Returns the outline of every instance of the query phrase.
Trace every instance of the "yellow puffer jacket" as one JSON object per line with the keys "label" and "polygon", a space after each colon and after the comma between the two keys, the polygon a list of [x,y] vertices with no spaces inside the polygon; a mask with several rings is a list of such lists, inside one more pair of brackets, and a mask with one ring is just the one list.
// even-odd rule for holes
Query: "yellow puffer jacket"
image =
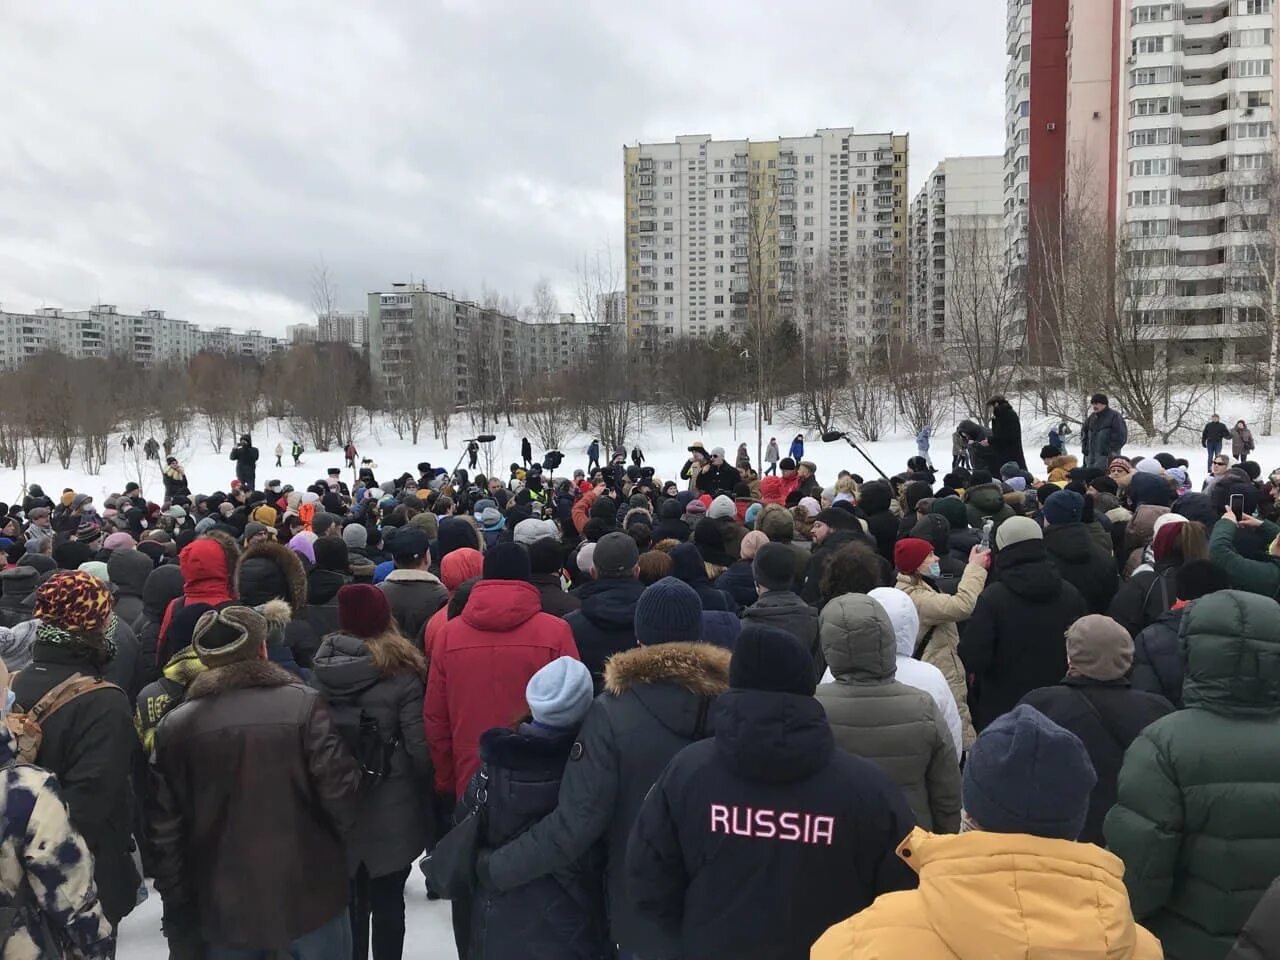
{"label": "yellow puffer jacket", "polygon": [[988,570],[976,564],[966,564],[955,595],[942,594],[921,576],[901,573],[897,576],[896,587],[910,597],[918,612],[920,624],[919,639],[929,635],[929,640],[920,659],[937,667],[944,675],[956,700],[961,718],[964,750],[968,750],[976,738],[967,702],[968,689],[965,670],[958,653],[959,637],[957,623],[969,619],[986,582]]}
{"label": "yellow puffer jacket", "polygon": [[1068,957],[1077,960],[1158,960],[1164,956],[1157,939],[1134,921],[1123,880],[1123,864],[1118,858],[1095,845],[1016,834],[970,832],[957,835],[935,835],[917,828],[900,845],[897,852],[921,876],[918,890],[881,895],[870,908],[830,928],[811,949],[811,960],[1046,960]]}

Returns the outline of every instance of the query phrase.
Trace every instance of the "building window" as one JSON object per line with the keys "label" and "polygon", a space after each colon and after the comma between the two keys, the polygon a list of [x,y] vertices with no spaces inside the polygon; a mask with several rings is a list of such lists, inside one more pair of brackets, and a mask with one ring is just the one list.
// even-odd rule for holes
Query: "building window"
{"label": "building window", "polygon": [[1172,128],[1165,127],[1130,131],[1130,147],[1165,145],[1172,143]]}
{"label": "building window", "polygon": [[1131,116],[1148,116],[1169,114],[1171,110],[1171,98],[1167,97],[1139,99],[1131,102]]}
{"label": "building window", "polygon": [[1253,15],[1269,13],[1272,8],[1272,0],[1238,0],[1237,11],[1239,15]]}
{"label": "building window", "polygon": [[1270,106],[1272,102],[1271,90],[1265,90],[1261,91],[1251,91],[1246,94],[1246,107],[1255,108],[1265,106]]}
{"label": "building window", "polygon": [[1131,71],[1131,86],[1149,85],[1160,83],[1171,83],[1174,78],[1172,66],[1158,66],[1160,67],[1142,68]]}
{"label": "building window", "polygon": [[1168,236],[1169,224],[1167,220],[1133,220],[1129,225],[1133,236],[1142,238],[1163,237]]}
{"label": "building window", "polygon": [[1232,164],[1234,170],[1265,170],[1268,166],[1268,155],[1264,154],[1243,154],[1232,156]]}
{"label": "building window", "polygon": [[1158,158],[1133,161],[1129,163],[1129,173],[1131,177],[1154,176],[1162,176],[1170,174],[1171,164],[1170,158]]}
{"label": "building window", "polygon": [[1169,190],[1146,190],[1130,191],[1128,195],[1128,205],[1131,207],[1167,205],[1169,198]]}
{"label": "building window", "polygon": [[1153,37],[1142,37],[1134,39],[1131,43],[1131,51],[1134,55],[1160,53],[1166,49],[1166,37],[1162,36],[1157,36]]}
{"label": "building window", "polygon": [[1271,133],[1271,123],[1266,121],[1260,122],[1239,123],[1235,125],[1236,131],[1235,135],[1236,139],[1261,139],[1270,137]]}
{"label": "building window", "polygon": [[1239,30],[1235,32],[1233,46],[1242,47],[1263,46],[1271,43],[1271,29],[1258,29]]}
{"label": "building window", "polygon": [[1154,22],[1169,21],[1173,19],[1173,4],[1154,4],[1135,7],[1132,16],[1132,23],[1137,24]]}
{"label": "building window", "polygon": [[1268,59],[1240,60],[1236,65],[1237,71],[1235,75],[1242,78],[1263,77],[1271,76],[1271,61]]}

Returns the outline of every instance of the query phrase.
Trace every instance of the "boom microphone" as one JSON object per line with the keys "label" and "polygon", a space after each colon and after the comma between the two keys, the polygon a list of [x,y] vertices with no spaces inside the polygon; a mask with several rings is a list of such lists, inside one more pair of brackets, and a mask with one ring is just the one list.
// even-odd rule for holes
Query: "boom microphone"
{"label": "boom microphone", "polygon": [[846,435],[844,432],[836,431],[823,432],[820,439],[824,442],[832,442],[845,439]]}
{"label": "boom microphone", "polygon": [[490,434],[481,434],[474,438],[469,438],[463,441],[465,443],[475,442],[484,443],[488,443],[495,440],[497,436]]}

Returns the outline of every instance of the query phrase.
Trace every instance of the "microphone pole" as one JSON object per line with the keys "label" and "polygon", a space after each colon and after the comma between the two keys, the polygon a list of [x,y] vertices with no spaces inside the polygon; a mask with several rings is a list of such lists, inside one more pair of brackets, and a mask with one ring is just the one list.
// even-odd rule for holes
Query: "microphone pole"
{"label": "microphone pole", "polygon": [[843,440],[859,453],[880,475],[883,479],[887,480],[891,479],[885,473],[870,457],[861,447],[858,443],[848,436],[847,432],[839,431],[829,431],[823,433],[821,437],[823,442],[833,442],[837,440]]}
{"label": "microphone pole", "polygon": [[489,443],[496,439],[495,435],[485,434],[481,434],[476,437],[463,440],[463,449],[453,471],[449,474],[449,479],[451,483],[455,480],[457,472],[468,453],[468,447],[471,442]]}

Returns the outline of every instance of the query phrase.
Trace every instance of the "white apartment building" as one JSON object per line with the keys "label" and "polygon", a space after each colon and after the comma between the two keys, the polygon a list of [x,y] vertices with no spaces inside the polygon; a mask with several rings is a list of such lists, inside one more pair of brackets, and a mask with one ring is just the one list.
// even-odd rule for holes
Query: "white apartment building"
{"label": "white apartment building", "polygon": [[163,310],[149,309],[137,314],[121,313],[114,304],[98,304],[84,310],[65,311],[60,308],[46,307],[30,312],[0,312],[0,366],[12,367],[45,350],[56,350],[75,358],[122,356],[144,367],[167,361],[183,362],[204,348],[262,358],[284,347],[282,342],[257,331],[233,332],[228,327],[206,332],[188,321],[166,316]]}
{"label": "white apartment building", "polygon": [[[889,133],[858,134],[852,127],[819,129],[811,136],[762,141],[714,139],[708,135],[680,136],[673,141],[624,147],[626,283],[628,330],[651,342],[679,336],[742,335],[749,324],[750,262],[759,262],[761,291],[782,314],[793,313],[805,335],[828,335],[848,345],[880,341],[906,322],[908,136]],[[796,312],[800,286],[814,270],[829,270],[835,310],[825,311],[821,329],[807,329],[814,320]]]}
{"label": "white apartment building", "polygon": [[1001,155],[947,158],[938,164],[912,202],[910,232],[911,258],[911,339],[917,346],[943,345],[955,335],[947,317],[952,308],[952,290],[957,269],[983,270],[1002,269],[1006,263],[1004,201],[1005,158]]}
{"label": "white apartment building", "polygon": [[322,313],[317,315],[317,339],[321,342],[345,342],[356,348],[362,348],[368,345],[369,340],[368,329],[368,314],[364,311],[334,311],[326,314]]}
{"label": "white apartment building", "polygon": [[1003,167],[1003,197],[1004,243],[1009,264],[1015,269],[1025,267],[1027,261],[1028,203],[1030,184],[1030,100],[1031,78],[1031,0],[1008,0],[1006,26],[1005,123],[1005,151]]}
{"label": "white apartment building", "polygon": [[1125,0],[1119,46],[1124,56],[1120,87],[1123,91],[1114,171],[1117,217],[1132,245],[1142,248],[1145,269],[1131,279],[1135,305],[1154,326],[1168,328],[1174,341],[1169,362],[1177,364],[1232,364],[1262,350],[1260,306],[1268,285],[1256,260],[1272,246],[1268,230],[1278,213],[1269,210],[1269,178],[1274,176],[1277,12],[1274,0],[1205,0],[1182,3],[1156,3]]}

